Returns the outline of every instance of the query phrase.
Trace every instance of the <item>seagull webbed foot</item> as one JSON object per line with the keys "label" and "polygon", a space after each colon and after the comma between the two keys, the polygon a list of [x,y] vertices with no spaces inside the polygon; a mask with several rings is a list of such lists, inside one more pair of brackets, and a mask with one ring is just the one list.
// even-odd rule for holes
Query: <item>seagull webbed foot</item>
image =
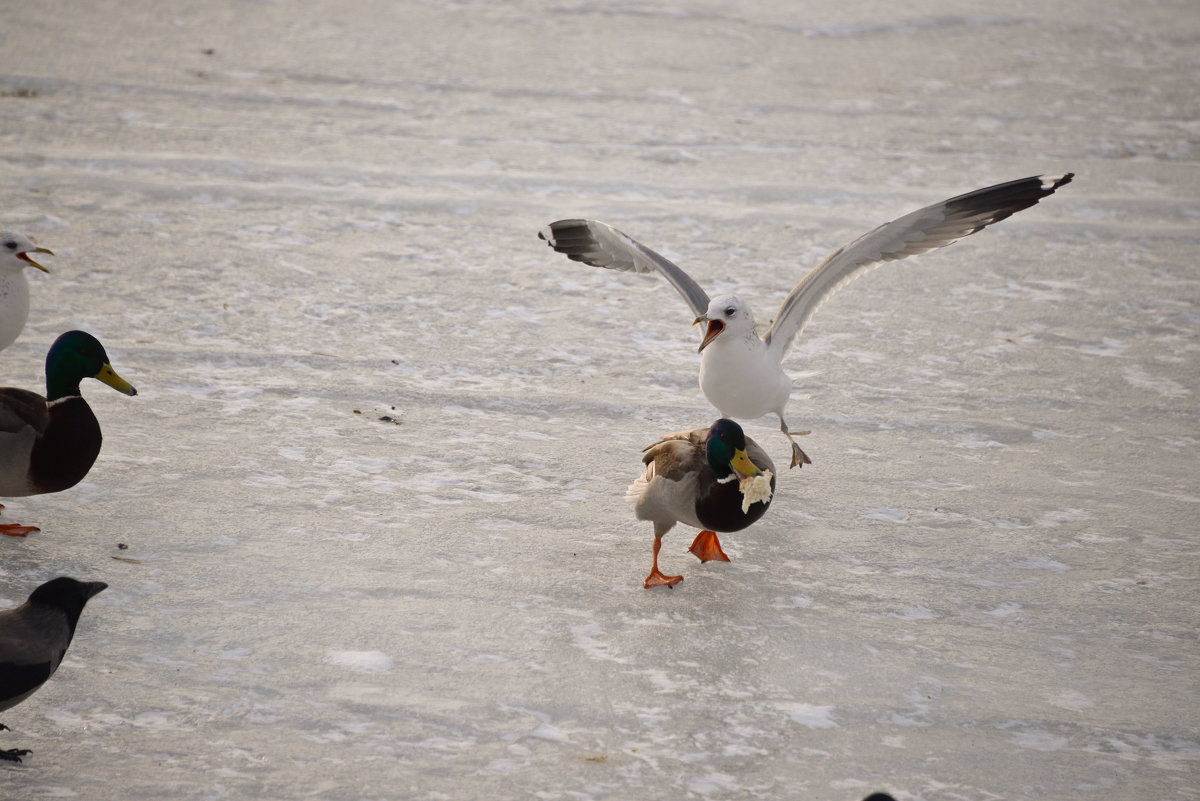
{"label": "seagull webbed foot", "polygon": [[792,452],[792,459],[790,464],[790,468],[795,468],[804,464],[812,464],[811,460],[799,446],[798,444],[793,441],[791,442]]}
{"label": "seagull webbed foot", "polygon": [[786,423],[780,413],[780,431],[789,439],[792,450],[792,459],[790,464],[790,468],[795,468],[804,464],[812,464],[811,460],[798,445],[792,437],[806,435],[812,432],[808,430],[800,431],[790,431]]}
{"label": "seagull webbed foot", "polygon": [[32,526],[26,526],[15,524],[0,524],[0,534],[16,537],[23,537],[31,533],[40,531],[39,528]]}

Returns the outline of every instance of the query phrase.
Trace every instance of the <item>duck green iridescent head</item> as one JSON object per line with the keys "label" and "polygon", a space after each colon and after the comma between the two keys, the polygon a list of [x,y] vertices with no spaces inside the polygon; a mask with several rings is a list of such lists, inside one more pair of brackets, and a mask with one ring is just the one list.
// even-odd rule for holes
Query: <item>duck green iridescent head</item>
{"label": "duck green iridescent head", "polygon": [[710,426],[706,449],[707,460],[718,478],[724,478],[736,471],[740,477],[760,475],[762,471],[749,458],[746,451],[747,446],[744,432],[740,425],[730,419],[720,418]]}
{"label": "duck green iridescent head", "polygon": [[64,333],[57,338],[51,347],[46,357],[47,398],[52,401],[60,398],[80,395],[79,385],[83,378],[94,378],[124,394],[132,396],[137,394],[136,389],[116,373],[109,362],[109,358],[102,344],[94,337],[86,332],[75,330]]}

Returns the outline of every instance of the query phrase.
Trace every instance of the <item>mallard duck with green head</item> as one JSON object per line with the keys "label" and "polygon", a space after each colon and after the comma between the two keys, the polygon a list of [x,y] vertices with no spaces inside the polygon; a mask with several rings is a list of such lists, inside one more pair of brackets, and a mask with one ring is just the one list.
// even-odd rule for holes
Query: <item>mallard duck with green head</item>
{"label": "mallard duck with green head", "polygon": [[[57,492],[73,487],[89,472],[100,450],[103,437],[97,419],[79,391],[84,378],[94,378],[127,395],[136,395],[136,389],[116,373],[102,344],[89,333],[70,330],[58,337],[49,350],[46,360],[47,397],[25,389],[0,387],[0,497],[20,497]],[[34,527],[0,523],[0,534],[23,536],[38,529]]]}
{"label": "mallard duck with green head", "polygon": [[728,561],[716,533],[740,531],[760,519],[769,507],[775,486],[774,466],[767,453],[732,420],[721,418],[710,426],[666,435],[643,451],[644,473],[630,485],[626,497],[634,502],[636,518],[654,523],[653,568],[643,583],[645,587],[672,586],[682,581],[684,577],[664,575],[657,564],[662,538],[678,521],[700,529],[689,550],[703,562],[713,560]]}

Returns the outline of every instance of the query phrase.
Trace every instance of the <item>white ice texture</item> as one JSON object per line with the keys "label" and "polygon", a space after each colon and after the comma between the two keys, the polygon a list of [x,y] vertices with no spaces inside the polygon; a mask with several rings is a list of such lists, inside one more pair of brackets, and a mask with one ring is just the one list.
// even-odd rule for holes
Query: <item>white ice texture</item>
{"label": "white ice texture", "polygon": [[[136,398],[88,381],[83,390],[105,429],[104,451],[88,479],[67,493],[6,501],[2,520],[40,525],[41,534],[0,542],[0,596],[9,605],[60,573],[111,584],[86,610],[65,664],[39,694],[4,714],[0,748],[32,748],[23,765],[0,764],[0,797],[123,801],[737,799],[852,801],[886,788],[900,800],[1195,799],[1200,756],[1196,626],[1200,211],[1196,79],[1200,17],[1188,3],[717,2],[279,2],[264,0],[95,4],[42,0],[0,9],[1,227],[31,234],[56,253],[51,276],[29,270],[34,306],[24,335],[0,355],[4,385],[39,388],[48,343],[73,326],[98,334]],[[643,590],[653,536],[622,500],[646,443],[716,418],[696,385],[698,330],[666,282],[572,264],[535,237],[541,226],[566,216],[604,219],[678,262],[712,293],[737,292],[766,324],[791,285],[831,250],[900,213],[1001,180],[1072,170],[1078,178],[1042,203],[947,249],[882,267],[831,299],[785,363],[798,378],[787,415],[814,464],[779,474],[770,512],[750,529],[721,537],[732,562],[699,564],[682,525],[664,539],[662,569],[686,576],[676,589]],[[789,451],[772,418],[744,425],[781,466]]]}

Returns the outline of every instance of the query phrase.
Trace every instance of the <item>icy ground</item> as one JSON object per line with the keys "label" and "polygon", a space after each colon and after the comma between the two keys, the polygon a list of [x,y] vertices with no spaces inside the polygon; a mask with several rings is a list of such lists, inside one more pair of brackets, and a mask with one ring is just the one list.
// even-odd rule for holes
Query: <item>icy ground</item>
{"label": "icy ground", "polygon": [[[902,799],[1200,799],[1197,589],[1200,182],[1197,78],[1200,20],[1194,0],[1044,3],[514,0],[510,2],[44,1],[0,4],[0,222],[53,248],[52,275],[31,274],[35,307],[23,338],[0,356],[3,384],[39,388],[44,350],[60,331],[79,326],[100,335],[137,398],[85,385],[108,439],[87,482],[61,495],[11,500],[4,519],[41,525],[41,534],[0,542],[0,606],[19,603],[37,583],[61,573],[112,584],[87,610],[65,665],[39,695],[5,714],[0,746],[33,748],[24,765],[0,765],[2,799],[298,799],[744,799],[850,801],[882,788]],[[1078,179],[1042,204],[949,249],[884,268],[856,283],[823,308],[787,363],[799,378],[789,411],[815,464],[781,476],[775,504],[758,526],[723,539],[733,563],[700,565],[685,550],[693,531],[668,536],[663,567],[687,576],[676,590],[643,591],[652,538],[621,498],[647,442],[715,418],[696,386],[696,335],[685,306],[663,282],[572,265],[535,238],[539,227],[564,216],[596,216],[676,258],[712,291],[737,290],[766,321],[791,285],[832,248],[907,210],[1001,180],[1072,169]],[[748,428],[782,463],[787,443],[766,419]]]}

